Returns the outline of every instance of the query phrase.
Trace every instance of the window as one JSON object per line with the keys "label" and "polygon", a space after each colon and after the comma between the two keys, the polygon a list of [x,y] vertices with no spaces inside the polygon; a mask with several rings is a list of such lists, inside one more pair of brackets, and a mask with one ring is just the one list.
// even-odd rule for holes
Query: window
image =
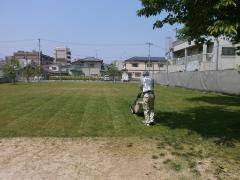
{"label": "window", "polygon": [[93,68],[94,66],[94,64],[92,63],[88,65],[90,66],[89,67]]}
{"label": "window", "polygon": [[130,71],[128,74],[129,78],[132,78],[132,73]]}
{"label": "window", "polygon": [[141,73],[135,73],[135,77],[141,77]]}
{"label": "window", "polygon": [[158,64],[158,67],[161,68],[165,65],[162,64]]}
{"label": "window", "polygon": [[78,65],[80,65],[80,67],[84,67],[84,63],[82,62]]}
{"label": "window", "polygon": [[148,64],[150,63],[147,63],[147,67],[152,67],[152,63]]}
{"label": "window", "polygon": [[233,55],[234,57],[235,53],[235,48],[233,47],[223,47],[222,50],[222,55]]}
{"label": "window", "polygon": [[52,67],[52,71],[53,69],[54,71],[57,70],[57,67]]}
{"label": "window", "polygon": [[138,63],[132,63],[132,67],[138,67]]}

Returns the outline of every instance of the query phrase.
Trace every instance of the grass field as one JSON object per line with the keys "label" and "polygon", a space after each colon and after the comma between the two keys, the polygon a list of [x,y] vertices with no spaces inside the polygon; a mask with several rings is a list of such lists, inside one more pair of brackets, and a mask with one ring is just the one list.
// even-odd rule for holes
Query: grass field
{"label": "grass field", "polygon": [[228,140],[240,138],[240,97],[234,96],[226,96],[218,94],[200,92],[175,88],[157,86],[156,91],[156,109],[155,107],[157,126],[149,128],[142,125],[142,117],[135,116],[129,113],[129,105],[135,98],[138,91],[138,84],[114,84],[92,83],[39,83],[34,84],[20,84],[16,85],[4,84],[0,85],[0,136],[4,137],[25,136],[61,136],[65,137],[86,136],[139,136],[156,137],[167,132],[182,134],[181,136],[191,133],[198,135],[204,138],[213,137]]}
{"label": "grass field", "polygon": [[[85,83],[33,83],[31,84],[16,84],[18,85],[4,84],[0,84],[0,137],[80,137],[84,136],[91,137],[134,137],[151,139],[156,143],[156,147],[171,147],[171,151],[172,155],[182,158],[175,161],[168,159],[163,162],[177,171],[184,166],[183,160],[186,159],[186,165],[196,171],[196,163],[199,159],[214,158],[223,163],[230,164],[228,169],[235,170],[232,166],[240,167],[240,96],[230,96],[212,93],[201,92],[177,88],[157,86],[155,91],[156,95],[155,111],[157,124],[152,127],[145,127],[142,122],[143,118],[131,114],[128,109],[130,104],[136,97],[138,90],[138,84]],[[162,152],[152,156],[153,160],[166,155]],[[224,172],[221,167],[217,167],[216,172]],[[239,173],[239,168],[234,171]]]}

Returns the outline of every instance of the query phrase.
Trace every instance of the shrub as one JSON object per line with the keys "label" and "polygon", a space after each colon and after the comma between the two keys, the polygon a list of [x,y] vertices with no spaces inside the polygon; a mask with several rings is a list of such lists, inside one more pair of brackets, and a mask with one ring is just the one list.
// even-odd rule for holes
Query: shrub
{"label": "shrub", "polygon": [[101,80],[101,78],[99,77],[93,77],[79,76],[51,76],[50,75],[49,80]]}

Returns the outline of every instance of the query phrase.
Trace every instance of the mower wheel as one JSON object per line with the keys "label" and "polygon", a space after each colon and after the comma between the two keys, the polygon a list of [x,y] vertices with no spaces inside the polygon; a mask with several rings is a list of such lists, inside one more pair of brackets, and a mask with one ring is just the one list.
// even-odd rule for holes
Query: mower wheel
{"label": "mower wheel", "polygon": [[129,108],[130,112],[133,114],[135,114],[135,112],[132,106],[132,104]]}

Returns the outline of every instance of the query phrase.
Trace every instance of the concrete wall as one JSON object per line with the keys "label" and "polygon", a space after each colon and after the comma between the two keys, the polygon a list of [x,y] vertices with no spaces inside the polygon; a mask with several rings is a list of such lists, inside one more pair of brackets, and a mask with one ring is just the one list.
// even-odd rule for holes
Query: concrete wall
{"label": "concrete wall", "polygon": [[216,92],[226,93],[231,94],[240,95],[240,73],[236,70],[222,70],[220,71],[213,71],[191,72],[185,72],[163,73],[159,73],[154,75],[155,82],[164,85],[176,86],[181,87],[192,89],[207,91]]}

